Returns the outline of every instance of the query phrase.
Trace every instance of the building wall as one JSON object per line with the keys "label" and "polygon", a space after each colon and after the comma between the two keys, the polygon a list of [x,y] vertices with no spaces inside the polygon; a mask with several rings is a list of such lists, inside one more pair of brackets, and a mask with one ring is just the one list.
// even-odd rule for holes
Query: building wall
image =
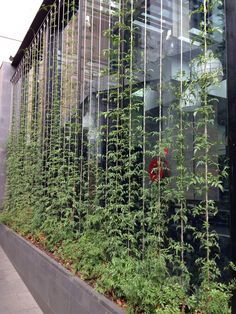
{"label": "building wall", "polygon": [[10,128],[11,112],[11,98],[12,86],[10,80],[14,72],[14,68],[9,64],[11,63],[3,62],[0,68],[0,209],[2,206],[4,195],[5,188],[6,170],[6,146],[9,132]]}
{"label": "building wall", "polygon": [[[202,55],[202,15],[200,11],[193,13],[202,1],[184,1],[174,0],[145,2],[144,6],[138,3],[134,7],[134,12],[120,13],[119,3],[90,0],[81,2],[70,0],[61,0],[61,8],[52,7],[34,39],[25,51],[12,80],[14,85],[13,98],[13,145],[20,157],[18,161],[20,177],[25,173],[27,183],[23,191],[32,196],[42,175],[46,180],[42,183],[50,205],[66,191],[69,201],[60,205],[58,211],[63,212],[63,206],[79,216],[84,218],[98,198],[103,207],[111,206],[111,211],[115,209],[130,217],[138,211],[137,217],[142,217],[133,233],[153,215],[153,208],[158,208],[163,200],[163,211],[174,201],[179,205],[175,195],[183,172],[177,165],[179,156],[186,172],[184,188],[180,189],[189,211],[206,198],[203,182],[206,163],[210,176],[217,178],[227,159],[227,106],[224,25],[223,7],[216,7],[208,18],[213,28],[222,30],[222,36],[217,32],[213,33],[205,55]],[[229,251],[229,231],[230,209],[228,180],[222,179],[223,192],[212,183],[207,190],[207,197],[220,209],[213,226],[221,237],[222,256]],[[211,159],[205,158],[204,149],[195,149],[204,134],[204,125],[207,129]],[[206,123],[200,113],[205,102],[204,94],[211,105],[211,119]],[[164,164],[163,176],[158,180],[157,156],[159,162]],[[181,128],[184,150],[180,149],[176,136]],[[207,87],[202,88],[205,68],[209,72]],[[38,174],[30,171],[30,165],[35,168],[36,160],[40,161]],[[161,198],[166,195],[165,186],[169,189],[169,202]],[[55,171],[54,163],[62,165],[59,172]],[[51,196],[51,187],[59,194]],[[188,183],[193,176],[196,184]],[[128,204],[123,213],[124,202]],[[152,224],[146,229],[153,230]],[[158,182],[158,191],[154,190]],[[119,193],[112,189],[114,185]],[[201,219],[197,227],[201,228]],[[72,204],[79,204],[75,209]]]}

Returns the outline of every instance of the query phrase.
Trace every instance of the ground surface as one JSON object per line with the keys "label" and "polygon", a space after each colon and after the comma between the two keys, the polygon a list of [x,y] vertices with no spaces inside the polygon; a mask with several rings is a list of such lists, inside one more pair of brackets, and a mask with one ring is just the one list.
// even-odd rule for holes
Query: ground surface
{"label": "ground surface", "polygon": [[13,266],[1,247],[0,245],[0,314],[43,314],[43,313],[30,293]]}

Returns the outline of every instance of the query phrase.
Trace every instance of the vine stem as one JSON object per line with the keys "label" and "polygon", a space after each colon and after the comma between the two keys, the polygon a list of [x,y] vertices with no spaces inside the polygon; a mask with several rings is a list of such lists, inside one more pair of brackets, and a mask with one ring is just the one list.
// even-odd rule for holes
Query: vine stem
{"label": "vine stem", "polygon": [[[208,156],[209,152],[208,143],[208,121],[207,94],[206,87],[204,87],[204,108],[205,106],[204,128],[205,148],[205,211],[206,233],[206,251],[207,273],[207,283],[209,288],[210,274],[209,266],[210,258],[209,237],[209,197],[208,192],[209,194],[208,177]],[[207,43],[207,6],[208,0],[204,0],[204,4],[203,2],[204,8],[204,73],[206,73],[206,68],[207,48],[208,48]]]}
{"label": "vine stem", "polygon": [[[106,110],[107,114],[106,121],[106,127],[105,134],[106,132],[105,138],[106,136],[105,156],[105,198],[104,202],[105,204],[105,208],[107,207],[108,191],[108,185],[109,179],[108,181],[109,157],[109,118],[108,114],[110,109],[110,66],[111,56],[110,58],[111,50],[110,52],[111,46],[111,40],[109,35],[108,42],[108,48],[109,50],[107,60],[108,67],[107,80],[107,93]],[[108,11],[108,26],[110,30],[111,28],[111,19],[112,21],[111,14],[111,3],[109,0]]]}
{"label": "vine stem", "polygon": [[[86,38],[87,30],[86,16],[87,18],[87,4],[88,6],[87,0],[83,1],[85,2],[81,2],[84,4],[84,7],[80,8],[80,10],[83,10],[84,14],[83,25],[84,29],[83,30],[83,44],[82,42],[83,48],[83,58],[82,56],[83,63],[83,67],[82,96],[82,102],[81,123],[81,137],[80,158],[80,179],[79,198],[79,203],[81,208],[83,208],[82,198],[83,198],[83,183],[84,175],[83,166],[84,142],[84,130],[83,121],[84,117],[85,101],[86,75],[85,71],[86,65],[86,58],[87,42]],[[81,213],[79,217],[82,217]],[[81,228],[81,222],[80,224],[80,230]]]}
{"label": "vine stem", "polygon": [[161,208],[162,204],[161,199],[161,176],[160,178],[161,173],[160,169],[161,163],[161,154],[162,134],[162,86],[163,66],[162,58],[163,56],[163,0],[161,0],[160,7],[161,5],[161,13],[160,11],[161,19],[160,17],[161,22],[160,29],[161,29],[160,38],[160,52],[159,50],[160,55],[160,59],[159,78],[160,81],[159,86],[159,137],[159,141],[158,146],[159,151],[158,162],[159,165],[158,176],[159,174],[158,183],[158,230],[157,238],[158,242],[158,249],[160,252],[161,244],[161,237],[162,239],[161,232]]}
{"label": "vine stem", "polygon": [[[180,111],[180,131],[181,137],[180,150],[181,165],[180,163],[181,170],[180,177],[180,181],[181,197],[182,197],[184,193],[183,180],[183,161],[184,155],[183,134],[183,111],[181,106]],[[180,53],[181,56],[180,61],[180,94],[183,95],[183,38],[183,0],[181,0],[180,11],[181,9],[180,15],[181,25],[180,23],[181,31]],[[181,232],[180,236],[181,246],[181,263],[183,267],[184,265],[184,205],[182,200],[181,198],[180,207],[180,226]],[[183,283],[183,271],[182,269],[181,276],[181,283]]]}
{"label": "vine stem", "polygon": [[143,171],[142,186],[142,192],[143,196],[142,205],[142,216],[143,214],[142,220],[143,218],[142,225],[142,254],[144,259],[145,241],[145,167],[146,147],[146,114],[145,110],[146,100],[146,87],[147,67],[147,17],[147,4],[148,4],[147,0],[145,0],[145,14],[144,25],[145,23],[144,32],[144,67],[143,72],[144,70],[144,77],[143,98],[143,102],[144,100],[143,107],[143,144],[142,142],[143,148],[143,166],[142,173]]}
{"label": "vine stem", "polygon": [[91,202],[93,198],[93,178],[91,179],[92,172],[91,167],[92,169],[92,157],[91,159],[92,151],[91,153],[92,148],[91,141],[91,137],[93,136],[92,119],[92,111],[93,81],[93,52],[94,46],[93,48],[94,42],[94,0],[91,0],[91,10],[90,15],[91,13],[91,28],[90,33],[91,31],[90,37],[91,35],[90,44],[90,55],[89,84],[90,82],[89,91],[89,116],[88,137],[88,179],[87,177],[88,183],[88,194],[89,200],[91,197]]}
{"label": "vine stem", "polygon": [[[131,20],[130,24],[131,26],[130,33],[130,71],[129,76],[130,74],[129,87],[129,135],[129,170],[131,169],[131,165],[132,163],[131,159],[132,139],[132,100],[133,74],[133,42],[134,44],[133,37],[133,7],[134,5],[133,0],[131,0],[131,15],[130,20]],[[131,210],[131,176],[129,173],[129,178],[128,195],[129,213]],[[129,234],[130,232],[128,228],[128,254],[130,254],[130,247]]]}
{"label": "vine stem", "polygon": [[[76,97],[74,91],[73,81],[72,78],[74,74],[78,75],[77,72],[77,63],[75,64],[74,59],[73,62],[70,66],[71,71],[70,86],[70,113],[69,122],[70,128],[69,126],[70,131],[69,142],[69,152],[70,156],[68,156],[68,165],[69,169],[68,174],[72,176],[73,180],[73,181],[72,185],[68,185],[71,191],[72,198],[71,207],[71,220],[73,223],[76,210],[75,201],[75,191],[76,181],[75,172],[76,150],[76,146],[75,123],[72,118],[73,114],[75,114],[75,122],[77,119],[77,108]],[[76,44],[76,23],[75,0],[72,0],[72,34],[71,59],[73,59],[73,57],[75,48],[77,48]],[[69,176],[68,178],[68,182],[70,180]],[[71,139],[73,144],[71,145]],[[71,159],[71,153],[73,157]],[[70,204],[68,204],[69,208]],[[74,68],[75,65],[75,69]]]}
{"label": "vine stem", "polygon": [[[101,49],[102,29],[102,1],[100,0],[99,3],[99,27],[98,46],[99,50],[98,61],[98,75],[97,100],[98,98],[97,105],[97,133],[98,133],[100,129],[100,104],[101,76]],[[97,199],[98,186],[99,178],[99,138],[98,134],[96,134],[96,172],[95,177],[96,175],[95,182],[95,193]]]}

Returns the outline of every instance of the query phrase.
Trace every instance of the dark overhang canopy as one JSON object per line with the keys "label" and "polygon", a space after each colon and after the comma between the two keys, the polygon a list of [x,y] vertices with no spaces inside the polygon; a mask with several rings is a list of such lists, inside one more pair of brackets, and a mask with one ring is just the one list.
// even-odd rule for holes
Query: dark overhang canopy
{"label": "dark overhang canopy", "polygon": [[43,22],[48,13],[49,9],[50,11],[51,5],[57,0],[44,0],[41,5],[38,11],[23,40],[16,54],[13,59],[12,64],[12,66],[17,67],[24,55],[26,49],[28,48],[36,34]]}

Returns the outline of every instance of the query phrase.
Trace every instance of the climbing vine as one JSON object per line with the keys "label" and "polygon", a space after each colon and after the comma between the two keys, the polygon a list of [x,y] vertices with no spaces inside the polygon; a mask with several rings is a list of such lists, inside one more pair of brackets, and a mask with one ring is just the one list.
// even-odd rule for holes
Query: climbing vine
{"label": "climbing vine", "polygon": [[[49,12],[44,22],[24,56],[13,78],[13,109],[11,134],[8,151],[8,171],[5,210],[0,219],[22,234],[31,237],[64,261],[65,265],[93,284],[96,288],[124,306],[129,313],[230,313],[231,285],[223,282],[218,264],[220,252],[218,236],[214,230],[212,221],[219,211],[213,194],[223,189],[223,181],[227,176],[226,168],[221,169],[217,157],[217,141],[213,136],[216,118],[217,97],[209,96],[209,89],[220,84],[223,68],[210,66],[217,61],[217,48],[212,39],[218,29],[214,27],[211,17],[212,12],[223,4],[219,1],[200,0],[191,15],[200,17],[197,35],[188,43],[194,54],[189,57],[186,71],[184,32],[184,1],[179,1],[179,45],[178,64],[179,70],[171,80],[166,78],[165,45],[165,4],[163,0],[158,2],[161,15],[155,64],[151,62],[149,47],[151,27],[147,0],[142,9],[132,0],[99,1],[87,0],[80,3],[76,0],[65,0],[46,8]],[[137,20],[140,12],[143,20]]]}

